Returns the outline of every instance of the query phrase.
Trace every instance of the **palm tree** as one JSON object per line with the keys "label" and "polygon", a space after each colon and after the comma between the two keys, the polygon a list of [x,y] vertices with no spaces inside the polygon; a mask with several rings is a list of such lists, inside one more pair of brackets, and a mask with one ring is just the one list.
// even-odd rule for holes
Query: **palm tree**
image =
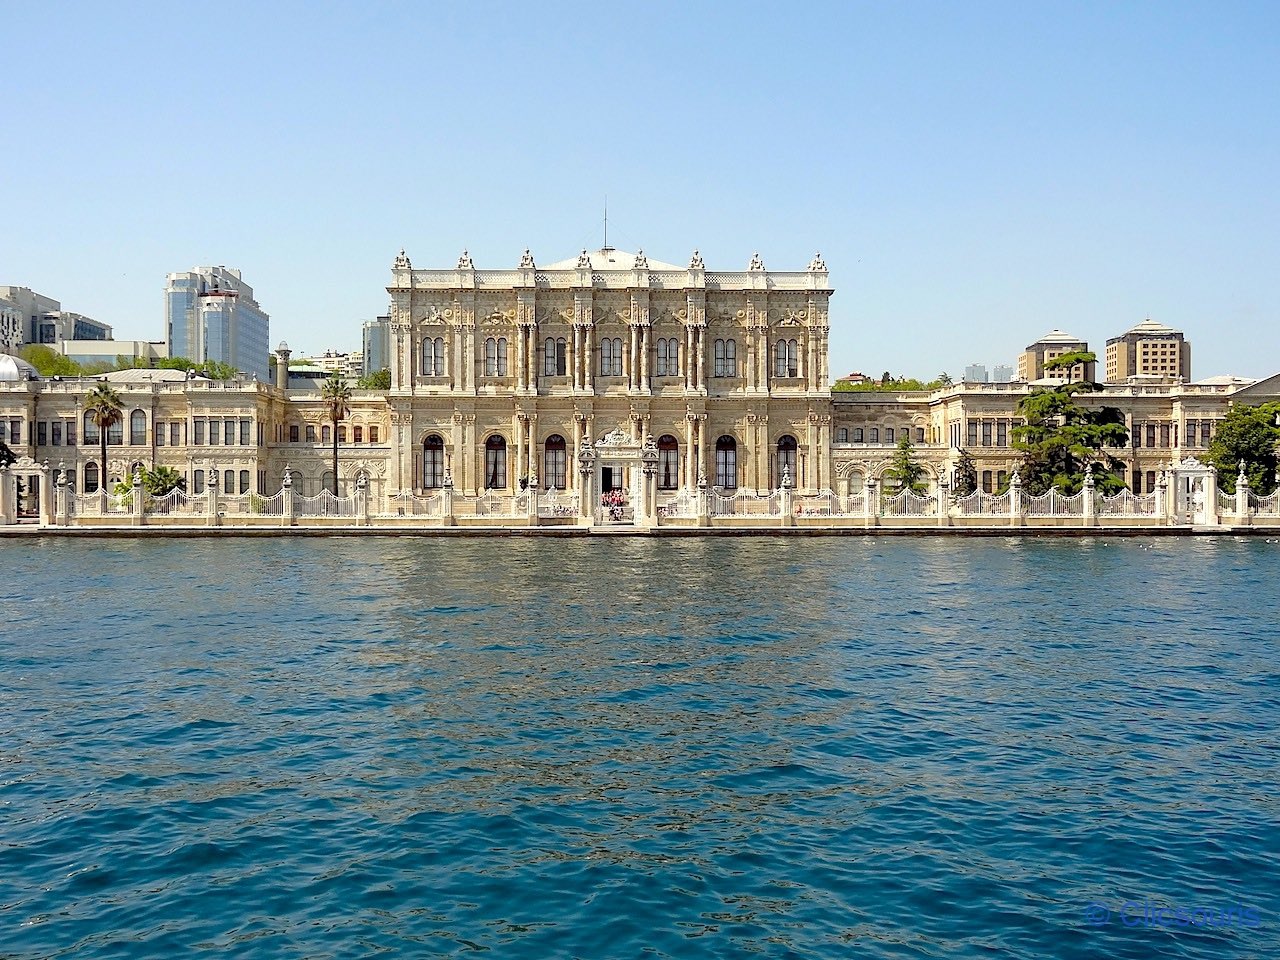
{"label": "palm tree", "polygon": [[123,407],[120,396],[107,382],[101,382],[92,389],[87,396],[85,409],[91,420],[98,428],[100,443],[100,468],[99,489],[105,493],[107,489],[107,433],[111,427],[122,421],[123,415]]}
{"label": "palm tree", "polygon": [[351,390],[346,381],[335,371],[324,382],[321,389],[321,399],[327,405],[333,433],[333,495],[338,497],[338,426],[348,415],[350,411]]}

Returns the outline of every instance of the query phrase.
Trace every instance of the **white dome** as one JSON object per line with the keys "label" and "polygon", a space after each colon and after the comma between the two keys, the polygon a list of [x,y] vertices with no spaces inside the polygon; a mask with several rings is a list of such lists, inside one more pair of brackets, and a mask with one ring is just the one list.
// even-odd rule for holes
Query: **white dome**
{"label": "white dome", "polygon": [[38,372],[30,363],[20,358],[5,354],[0,354],[0,382],[17,382],[40,379]]}

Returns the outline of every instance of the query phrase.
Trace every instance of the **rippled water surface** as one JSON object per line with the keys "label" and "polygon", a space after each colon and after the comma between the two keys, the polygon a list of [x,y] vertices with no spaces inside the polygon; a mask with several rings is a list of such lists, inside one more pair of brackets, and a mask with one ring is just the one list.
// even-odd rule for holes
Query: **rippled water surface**
{"label": "rippled water surface", "polygon": [[802,539],[32,541],[0,543],[0,957],[313,957],[489,955],[505,958],[768,957],[1280,957],[1280,546],[1257,540],[996,540]]}

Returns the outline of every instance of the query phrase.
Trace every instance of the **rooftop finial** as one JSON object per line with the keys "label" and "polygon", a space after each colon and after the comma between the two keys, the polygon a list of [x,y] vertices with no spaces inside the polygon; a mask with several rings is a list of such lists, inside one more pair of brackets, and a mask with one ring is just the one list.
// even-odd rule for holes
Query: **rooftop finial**
{"label": "rooftop finial", "polygon": [[527,247],[521,258],[519,265],[521,269],[531,269],[535,268],[535,263],[530,251]]}
{"label": "rooftop finial", "polygon": [[764,264],[758,252],[753,255],[749,264],[748,270],[754,272],[760,272],[765,270]]}
{"label": "rooftop finial", "polygon": [[474,269],[474,264],[467,250],[465,248],[458,261],[457,266],[458,269],[463,269],[470,270]]}
{"label": "rooftop finial", "polygon": [[704,267],[704,263],[699,251],[695,249],[691,257],[689,264],[689,269],[701,269]]}
{"label": "rooftop finial", "polygon": [[402,248],[394,261],[394,267],[397,269],[411,269],[411,263],[406,253],[404,248]]}
{"label": "rooftop finial", "polygon": [[825,263],[822,258],[820,252],[817,252],[808,267],[808,270],[812,272],[826,272],[827,268]]}

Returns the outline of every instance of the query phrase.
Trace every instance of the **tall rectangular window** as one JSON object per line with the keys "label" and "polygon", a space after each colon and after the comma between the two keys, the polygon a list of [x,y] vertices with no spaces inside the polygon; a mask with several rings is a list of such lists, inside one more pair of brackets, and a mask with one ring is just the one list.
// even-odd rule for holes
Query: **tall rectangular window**
{"label": "tall rectangular window", "polygon": [[171,446],[180,446],[182,441],[181,436],[182,424],[177,421],[172,421],[169,426],[169,440]]}
{"label": "tall rectangular window", "polygon": [[242,418],[239,422],[239,443],[243,446],[249,446],[252,442],[251,436],[252,424],[252,420]]}
{"label": "tall rectangular window", "polygon": [[46,446],[48,438],[47,421],[39,421],[37,424],[37,446]]}
{"label": "tall rectangular window", "polygon": [[62,446],[62,441],[63,424],[62,421],[53,421],[51,424],[51,438],[53,446]]}
{"label": "tall rectangular window", "polygon": [[223,424],[224,432],[224,441],[225,445],[235,445],[236,441],[236,421],[231,419],[226,419]]}
{"label": "tall rectangular window", "polygon": [[[205,423],[204,419],[198,418],[193,421],[193,440],[195,445],[199,446],[205,444]],[[203,478],[203,472],[199,475]]]}

